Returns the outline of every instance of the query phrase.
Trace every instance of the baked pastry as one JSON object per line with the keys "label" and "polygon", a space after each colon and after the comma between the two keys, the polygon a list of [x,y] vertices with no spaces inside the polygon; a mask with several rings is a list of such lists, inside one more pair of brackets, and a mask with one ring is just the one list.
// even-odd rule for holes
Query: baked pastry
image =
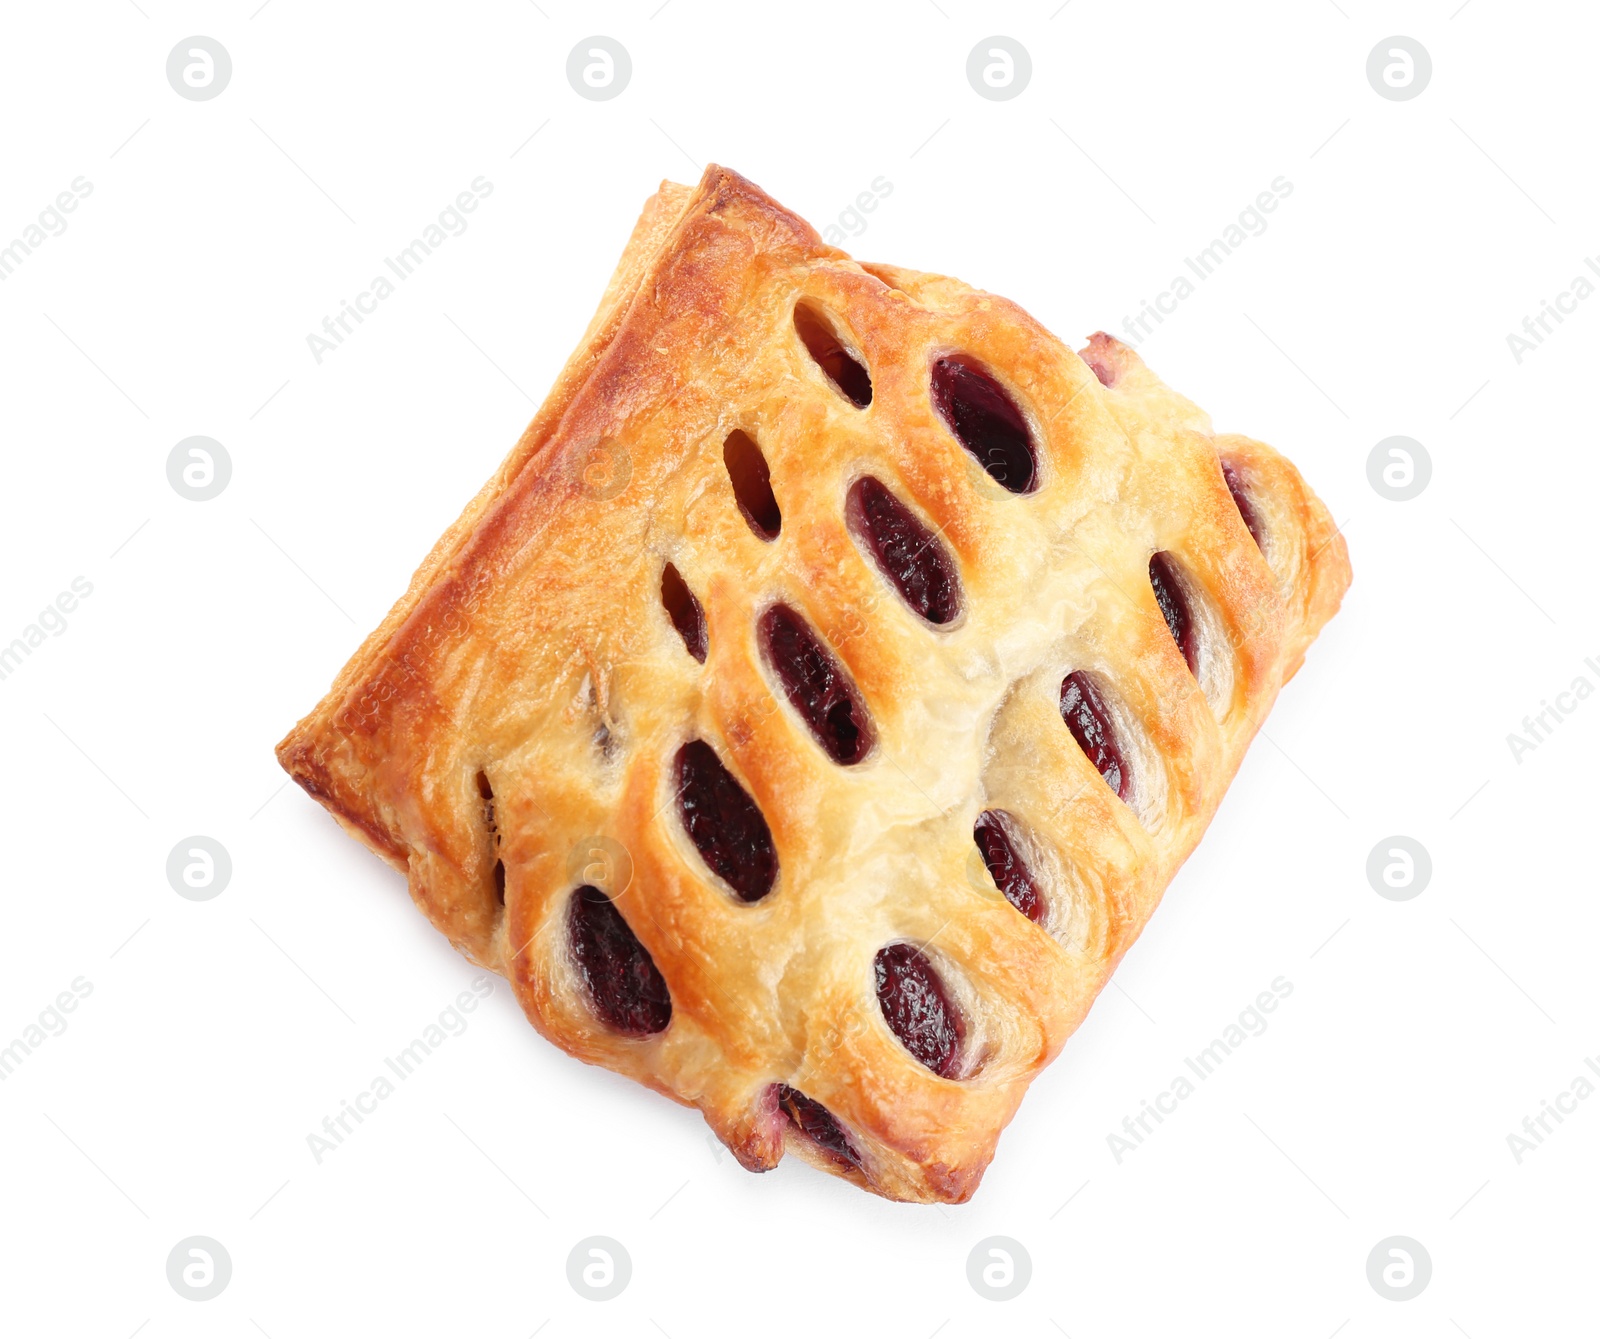
{"label": "baked pastry", "polygon": [[1065,1044],[1212,816],[1252,735],[1349,583],[1345,543],[1292,465],[1258,441],[1212,434],[1205,414],[1161,383],[1130,348],[1100,333],[1077,355],[1010,302],[940,276],[855,262],[737,173],[713,166],[694,189],[666,182],[646,206],[594,319],[529,428],[317,706],[277,748],[283,767],[351,832],[407,875],[413,900],[464,954],[508,977],[531,1022],[560,1047],[696,1107],[746,1168],[769,1169],[788,1151],[886,1197],[961,1202],[972,1194],[1029,1082]]}

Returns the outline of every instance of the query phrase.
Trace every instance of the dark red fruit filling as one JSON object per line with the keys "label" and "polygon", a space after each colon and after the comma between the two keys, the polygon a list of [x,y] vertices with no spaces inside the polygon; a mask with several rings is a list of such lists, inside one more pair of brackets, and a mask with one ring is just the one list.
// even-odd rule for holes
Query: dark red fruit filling
{"label": "dark red fruit filling", "polygon": [[781,530],[781,513],[770,483],[770,471],[764,455],[755,441],[742,431],[736,430],[725,439],[724,459],[738,506],[754,533],[766,542],[775,539]]}
{"label": "dark red fruit filling", "polygon": [[1192,673],[1196,673],[1198,658],[1198,630],[1174,559],[1168,553],[1158,552],[1150,559],[1149,574],[1155,598],[1175,642],[1182,653]]}
{"label": "dark red fruit filling", "polygon": [[792,1123],[814,1144],[835,1161],[846,1167],[859,1168],[860,1159],[845,1132],[833,1116],[824,1106],[791,1087],[779,1084],[777,1092],[778,1104]]}
{"label": "dark red fruit filling", "polygon": [[1223,477],[1243,521],[1259,548],[1263,548],[1263,530],[1260,516],[1251,499],[1235,466],[1225,459],[1220,462]]}
{"label": "dark red fruit filling", "polygon": [[949,1000],[931,962],[916,946],[899,942],[880,950],[874,959],[876,991],[881,1010],[892,1031],[917,1060],[942,1077],[951,1077],[957,1066],[964,1029],[960,1016]]}
{"label": "dark red fruit filling", "polygon": [[1014,907],[1034,922],[1043,922],[1045,911],[1045,903],[999,811],[987,811],[979,815],[974,831],[975,840],[991,876],[999,890]]}
{"label": "dark red fruit filling", "polygon": [[914,611],[933,624],[946,624],[958,615],[960,604],[960,592],[953,562],[943,544],[884,484],[868,475],[852,485],[847,498],[846,513],[851,527],[862,537],[880,569]]}
{"label": "dark red fruit filling", "polygon": [[809,353],[842,393],[858,407],[865,407],[871,403],[873,393],[871,379],[867,370],[844,346],[826,320],[807,304],[796,305],[794,316],[796,330]]}
{"label": "dark red fruit filling", "polygon": [[1118,742],[1110,711],[1091,676],[1076,670],[1064,679],[1061,690],[1060,705],[1061,714],[1083,752],[1119,797],[1126,801],[1131,790],[1132,776]]}
{"label": "dark red fruit filling", "polygon": [[663,605],[691,656],[701,663],[705,663],[708,647],[708,637],[703,607],[673,564],[667,563],[662,573],[661,592]]}
{"label": "dark red fruit filling", "polygon": [[585,885],[575,890],[569,903],[568,932],[570,948],[597,1015],[610,1027],[634,1037],[662,1032],[671,1020],[672,1006],[667,986],[649,954],[607,895],[593,886]]}
{"label": "dark red fruit filling", "polygon": [[676,758],[676,786],[683,825],[706,863],[746,902],[756,902],[771,891],[777,872],[777,858],[769,827],[755,802],[722,763],[712,747],[698,739],[681,747]]}
{"label": "dark red fruit filling", "polygon": [[1012,493],[1032,492],[1036,479],[1036,459],[1029,429],[1022,413],[1005,390],[981,368],[961,357],[943,357],[934,363],[931,380],[933,403],[955,436],[993,478]]}
{"label": "dark red fruit filling", "polygon": [[788,606],[779,604],[769,609],[762,617],[759,631],[764,653],[779,678],[790,701],[829,756],[842,765],[852,765],[866,757],[875,741],[869,720],[847,675],[802,617]]}

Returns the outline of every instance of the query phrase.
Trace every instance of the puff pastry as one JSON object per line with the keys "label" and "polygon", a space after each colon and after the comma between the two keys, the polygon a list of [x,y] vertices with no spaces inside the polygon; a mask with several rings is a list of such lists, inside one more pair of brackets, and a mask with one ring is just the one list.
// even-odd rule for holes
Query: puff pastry
{"label": "puff pastry", "polygon": [[740,175],[713,165],[694,189],[666,182],[647,204],[593,320],[533,422],[316,707],[277,748],[283,767],[352,833],[407,876],[413,900],[467,957],[506,976],[533,1025],[563,1049],[696,1107],[746,1168],[768,1170],[787,1152],[894,1200],[956,1202],[971,1196],[1027,1086],[1072,1034],[1210,820],[1252,736],[1350,581],[1345,543],[1293,466],[1259,441],[1213,433],[1205,413],[1161,383],[1130,348],[1101,333],[1075,354],[1013,303],[941,276],[856,262]]}

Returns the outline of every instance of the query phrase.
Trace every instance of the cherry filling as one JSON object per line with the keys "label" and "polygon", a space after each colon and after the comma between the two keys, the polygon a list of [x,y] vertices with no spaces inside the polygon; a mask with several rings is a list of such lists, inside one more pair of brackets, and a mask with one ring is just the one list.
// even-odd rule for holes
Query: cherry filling
{"label": "cherry filling", "polygon": [[686,831],[706,862],[747,903],[758,901],[771,890],[777,873],[777,858],[770,831],[758,806],[727,769],[710,745],[698,739],[680,748],[675,765],[680,814]]}
{"label": "cherry filling", "polygon": [[569,946],[596,1013],[605,1024],[627,1035],[644,1036],[663,1031],[671,1020],[672,1006],[667,987],[651,956],[605,893],[591,885],[576,888],[569,903],[568,930]]}
{"label": "cherry filling", "polygon": [[673,564],[669,562],[664,566],[661,584],[661,595],[664,608],[692,657],[701,663],[705,663],[708,647],[708,637],[703,607]]}
{"label": "cherry filling", "polygon": [[1118,742],[1110,711],[1091,676],[1082,671],[1075,671],[1064,678],[1060,698],[1061,714],[1081,749],[1118,796],[1126,802],[1131,789],[1132,776]]}
{"label": "cherry filling", "polygon": [[948,998],[931,962],[916,946],[906,943],[896,943],[879,950],[874,962],[876,991],[882,1013],[891,1030],[916,1059],[941,1077],[951,1077],[957,1067],[964,1031],[963,1022]]}
{"label": "cherry filling", "polygon": [[787,1085],[779,1085],[777,1091],[778,1104],[792,1123],[816,1146],[840,1165],[853,1168],[860,1168],[860,1159],[845,1132],[833,1116],[824,1106]]}
{"label": "cherry filling", "polygon": [[848,676],[802,617],[790,607],[780,604],[772,607],[760,618],[760,639],[766,658],[781,681],[789,701],[810,728],[819,743],[835,762],[848,766],[865,759],[875,740],[868,717]]}
{"label": "cherry filling", "polygon": [[775,539],[781,530],[781,512],[771,487],[769,466],[759,446],[749,435],[736,429],[724,441],[724,459],[738,506],[754,533],[766,542]]}
{"label": "cherry filling", "polygon": [[1220,462],[1223,477],[1243,521],[1259,548],[1264,550],[1262,539],[1262,524],[1259,514],[1252,501],[1235,466],[1226,459]]}
{"label": "cherry filling", "polygon": [[1174,559],[1166,552],[1157,552],[1149,562],[1149,575],[1155,598],[1168,627],[1192,674],[1196,673],[1198,660],[1198,630]]}
{"label": "cherry filling", "polygon": [[974,831],[974,838],[996,886],[1014,907],[1034,922],[1042,922],[1045,914],[1045,902],[1007,827],[1001,811],[987,811],[979,815]]}
{"label": "cherry filling", "polygon": [[1028,426],[1018,406],[997,382],[976,364],[958,355],[938,359],[932,367],[931,382],[933,404],[958,440],[996,481],[1012,493],[1028,493],[1036,486],[1036,458]]}
{"label": "cherry filling", "polygon": [[845,396],[858,407],[864,408],[871,403],[873,392],[870,375],[865,367],[855,359],[835,334],[829,322],[807,303],[800,303],[795,307],[794,320],[796,330],[811,356]]}
{"label": "cherry filling", "polygon": [[960,591],[953,563],[943,544],[883,483],[870,476],[859,479],[849,490],[846,505],[847,523],[862,537],[881,571],[915,612],[936,626],[948,623],[960,612]]}

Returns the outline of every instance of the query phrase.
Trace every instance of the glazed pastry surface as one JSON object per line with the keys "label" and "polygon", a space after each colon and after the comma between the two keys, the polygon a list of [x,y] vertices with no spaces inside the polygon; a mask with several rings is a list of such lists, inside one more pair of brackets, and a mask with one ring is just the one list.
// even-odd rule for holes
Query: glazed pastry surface
{"label": "glazed pastry surface", "polygon": [[1129,347],[1100,334],[1075,354],[1013,303],[940,276],[857,263],[737,173],[713,166],[694,189],[666,182],[647,204],[595,317],[532,424],[317,706],[277,748],[283,767],[352,833],[407,875],[413,900],[465,955],[507,976],[533,1025],[563,1049],[696,1107],[745,1167],[765,1170],[788,1152],[893,1199],[952,1202],[971,1196],[1028,1084],[1064,1046],[1212,817],[1253,735],[1350,582],[1345,542],[1291,463],[1258,441],[1213,433],[1205,413],[1163,385]]}

